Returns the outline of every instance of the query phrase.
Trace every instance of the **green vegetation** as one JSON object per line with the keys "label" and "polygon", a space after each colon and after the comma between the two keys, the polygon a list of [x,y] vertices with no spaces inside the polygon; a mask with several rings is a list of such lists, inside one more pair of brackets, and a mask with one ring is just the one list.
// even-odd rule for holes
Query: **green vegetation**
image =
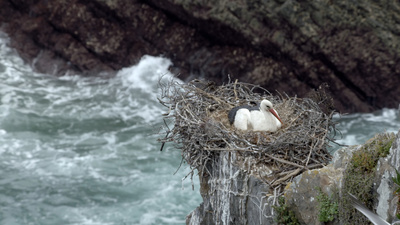
{"label": "green vegetation", "polygon": [[334,201],[326,194],[322,192],[321,188],[318,188],[319,195],[317,196],[317,200],[319,203],[319,221],[324,222],[326,222],[333,221],[338,214],[338,203]]}
{"label": "green vegetation", "polygon": [[[389,153],[390,148],[395,138],[394,133],[386,133],[377,135],[353,153],[352,159],[347,167],[344,177],[344,182],[343,193],[351,193],[354,195],[369,208],[372,209],[374,196],[372,191],[374,180],[375,171],[379,158],[386,157]],[[351,206],[348,199],[345,197],[340,199],[340,207],[339,213],[341,220],[346,224],[371,224],[367,218]]]}
{"label": "green vegetation", "polygon": [[399,200],[398,201],[396,213],[396,217],[399,219],[400,219],[400,215],[399,210],[400,212],[399,208],[400,206],[399,202],[400,204],[400,174],[396,169],[396,177],[391,179],[395,182],[393,183],[397,184],[399,186],[395,191],[394,193],[396,194]]}
{"label": "green vegetation", "polygon": [[387,156],[389,153],[390,148],[394,139],[394,135],[388,135],[382,134],[384,135],[378,135],[371,139],[369,143],[365,144],[359,151],[354,152],[352,160],[353,167],[357,169],[359,173],[360,172],[364,172],[369,173],[374,171],[377,164],[379,158]]}
{"label": "green vegetation", "polygon": [[300,224],[294,213],[288,207],[285,202],[285,198],[281,196],[281,197],[278,198],[278,206],[273,206],[277,213],[276,222],[281,225],[298,225]]}

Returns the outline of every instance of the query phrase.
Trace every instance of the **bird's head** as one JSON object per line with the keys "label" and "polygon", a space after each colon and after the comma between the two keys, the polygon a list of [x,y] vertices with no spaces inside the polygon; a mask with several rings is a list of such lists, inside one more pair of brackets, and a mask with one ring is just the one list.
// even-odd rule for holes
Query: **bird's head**
{"label": "bird's head", "polygon": [[260,106],[260,110],[263,111],[268,112],[275,116],[281,123],[282,125],[283,123],[280,118],[276,112],[273,107],[273,105],[270,101],[266,100],[262,100]]}

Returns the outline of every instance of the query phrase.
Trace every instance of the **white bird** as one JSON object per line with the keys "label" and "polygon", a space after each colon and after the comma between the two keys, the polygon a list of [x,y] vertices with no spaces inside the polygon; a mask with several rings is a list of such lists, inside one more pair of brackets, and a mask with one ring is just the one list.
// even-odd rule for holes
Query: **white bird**
{"label": "white bird", "polygon": [[273,106],[271,102],[267,100],[262,100],[259,107],[252,107],[247,105],[235,107],[229,111],[228,116],[231,125],[233,124],[236,128],[242,130],[247,131],[245,130],[251,129],[255,131],[266,131],[275,132],[281,127],[283,123],[279,117],[277,113],[273,108]]}
{"label": "white bird", "polygon": [[[352,205],[359,211],[365,215],[373,224],[378,225],[392,225],[383,219],[381,217],[370,210],[363,204],[354,196],[352,194],[348,193],[349,194]],[[400,224],[400,222],[398,221],[393,223],[391,224]]]}

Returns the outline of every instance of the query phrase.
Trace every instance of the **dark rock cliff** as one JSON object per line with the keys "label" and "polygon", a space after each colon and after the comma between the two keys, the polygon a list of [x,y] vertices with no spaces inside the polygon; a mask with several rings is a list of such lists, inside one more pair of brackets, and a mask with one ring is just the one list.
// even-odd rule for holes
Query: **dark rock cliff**
{"label": "dark rock cliff", "polygon": [[40,0],[0,0],[0,21],[3,29],[10,37],[13,45],[24,59],[40,72],[63,74],[67,71],[77,72],[89,75],[102,71],[111,72],[138,62],[141,56],[145,54],[166,56],[174,62],[173,72],[179,73],[181,78],[188,79],[195,77],[202,77],[219,83],[228,81],[228,76],[239,81],[259,84],[271,91],[277,90],[292,95],[304,96],[309,90],[317,87],[324,82],[328,83],[334,96],[337,109],[342,112],[365,112],[385,107],[397,107],[400,99],[399,29],[400,16],[400,4],[395,1],[299,1],[262,1],[258,0],[246,1],[151,0],[88,0],[54,1]]}

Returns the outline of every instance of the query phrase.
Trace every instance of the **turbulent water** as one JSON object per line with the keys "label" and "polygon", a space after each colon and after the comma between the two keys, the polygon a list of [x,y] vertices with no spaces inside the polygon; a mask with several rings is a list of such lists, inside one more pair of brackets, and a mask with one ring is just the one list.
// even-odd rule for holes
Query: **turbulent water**
{"label": "turbulent water", "polygon": [[390,132],[397,134],[400,128],[400,109],[382,109],[384,110],[379,110],[373,113],[353,114],[342,116],[336,115],[334,118],[340,123],[336,126],[340,132],[336,137],[338,139],[337,143],[348,145],[361,144],[376,135],[377,133]]}
{"label": "turbulent water", "polygon": [[[156,141],[162,122],[161,115],[165,110],[158,102],[159,89],[157,85],[160,76],[172,79],[166,68],[172,63],[166,58],[144,56],[138,65],[123,69],[113,78],[85,78],[73,75],[61,77],[35,73],[6,45],[7,41],[4,36],[0,42],[0,224],[91,224],[95,225],[108,224],[184,224],[186,215],[201,202],[197,178],[194,178],[194,192],[190,180],[181,180],[190,171],[185,164],[174,174],[180,163],[181,157],[179,151],[167,145],[163,152],[159,152],[160,144]],[[337,117],[343,137],[339,142],[343,144],[355,144],[364,142],[378,132],[388,131],[397,133],[400,123],[398,113],[393,109],[386,109],[370,114],[359,114]]]}
{"label": "turbulent water", "polygon": [[183,224],[186,215],[200,203],[201,199],[197,188],[193,192],[190,180],[182,183],[182,179],[188,172],[188,168],[183,167],[173,176],[180,163],[180,152],[168,146],[160,153],[160,144],[156,141],[161,123],[161,113],[165,111],[157,102],[158,89],[157,85],[160,75],[169,76],[167,69],[171,62],[167,59],[146,56],[137,65],[121,70],[115,78],[108,79],[73,76],[58,77],[35,73],[5,45],[3,39],[0,48],[0,224],[168,224]]}

